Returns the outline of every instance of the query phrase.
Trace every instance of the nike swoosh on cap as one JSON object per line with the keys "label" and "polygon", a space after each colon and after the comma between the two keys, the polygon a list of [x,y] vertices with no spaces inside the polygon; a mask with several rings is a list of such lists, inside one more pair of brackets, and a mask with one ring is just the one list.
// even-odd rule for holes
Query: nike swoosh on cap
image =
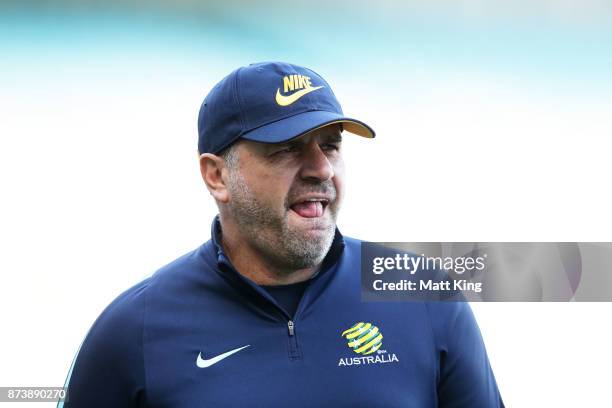
{"label": "nike swoosh on cap", "polygon": [[280,88],[277,89],[276,97],[276,101],[278,105],[283,106],[287,106],[292,104],[298,100],[303,96],[309,93],[324,87],[325,86],[318,86],[316,87],[308,87],[298,91],[290,95],[285,96],[280,93]]}
{"label": "nike swoosh on cap", "polygon": [[197,357],[196,364],[199,368],[206,368],[211,366],[228,357],[233,354],[238,352],[251,345],[247,345],[242,347],[234,349],[219,355],[210,359],[203,359],[200,352]]}

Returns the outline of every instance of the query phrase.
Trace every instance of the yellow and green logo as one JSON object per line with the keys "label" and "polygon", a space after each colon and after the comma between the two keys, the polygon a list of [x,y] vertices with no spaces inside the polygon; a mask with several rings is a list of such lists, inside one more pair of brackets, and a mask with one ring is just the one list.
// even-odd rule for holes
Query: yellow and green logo
{"label": "yellow and green logo", "polygon": [[356,353],[362,355],[368,355],[375,352],[382,347],[382,342],[383,336],[377,327],[370,323],[359,322],[355,324],[350,328],[344,331],[342,335],[348,342],[348,347],[352,349]]}

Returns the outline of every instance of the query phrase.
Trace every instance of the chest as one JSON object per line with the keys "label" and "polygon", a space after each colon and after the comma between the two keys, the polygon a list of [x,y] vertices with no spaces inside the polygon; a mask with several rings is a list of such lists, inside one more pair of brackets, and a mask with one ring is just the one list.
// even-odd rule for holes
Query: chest
{"label": "chest", "polygon": [[418,305],[414,305],[412,313],[404,306],[401,311],[391,304],[356,304],[323,309],[308,310],[294,322],[251,315],[246,318],[240,311],[228,309],[223,315],[211,316],[205,313],[194,319],[176,316],[172,324],[152,324],[145,329],[144,355],[147,398],[151,407],[226,407],[246,406],[279,407],[320,406],[435,407],[437,365],[430,328],[419,312]]}

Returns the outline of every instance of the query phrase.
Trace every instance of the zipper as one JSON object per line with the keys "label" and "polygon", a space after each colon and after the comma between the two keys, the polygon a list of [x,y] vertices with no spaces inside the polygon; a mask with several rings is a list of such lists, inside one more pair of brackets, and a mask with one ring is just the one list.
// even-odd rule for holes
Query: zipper
{"label": "zipper", "polygon": [[299,348],[295,331],[295,324],[292,320],[288,320],[287,324],[289,339],[289,358],[291,361],[300,360],[301,358],[301,354]]}
{"label": "zipper", "polygon": [[291,320],[289,320],[287,324],[288,326],[289,337],[290,336],[294,336],[294,322]]}

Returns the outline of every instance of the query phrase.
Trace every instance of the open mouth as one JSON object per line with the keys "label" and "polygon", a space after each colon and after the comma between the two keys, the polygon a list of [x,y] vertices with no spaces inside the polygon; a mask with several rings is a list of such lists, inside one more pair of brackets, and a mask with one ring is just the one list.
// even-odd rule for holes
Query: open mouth
{"label": "open mouth", "polygon": [[320,198],[311,198],[294,203],[290,208],[296,213],[300,216],[306,218],[313,218],[320,217],[324,214],[325,209],[329,203],[329,200]]}

